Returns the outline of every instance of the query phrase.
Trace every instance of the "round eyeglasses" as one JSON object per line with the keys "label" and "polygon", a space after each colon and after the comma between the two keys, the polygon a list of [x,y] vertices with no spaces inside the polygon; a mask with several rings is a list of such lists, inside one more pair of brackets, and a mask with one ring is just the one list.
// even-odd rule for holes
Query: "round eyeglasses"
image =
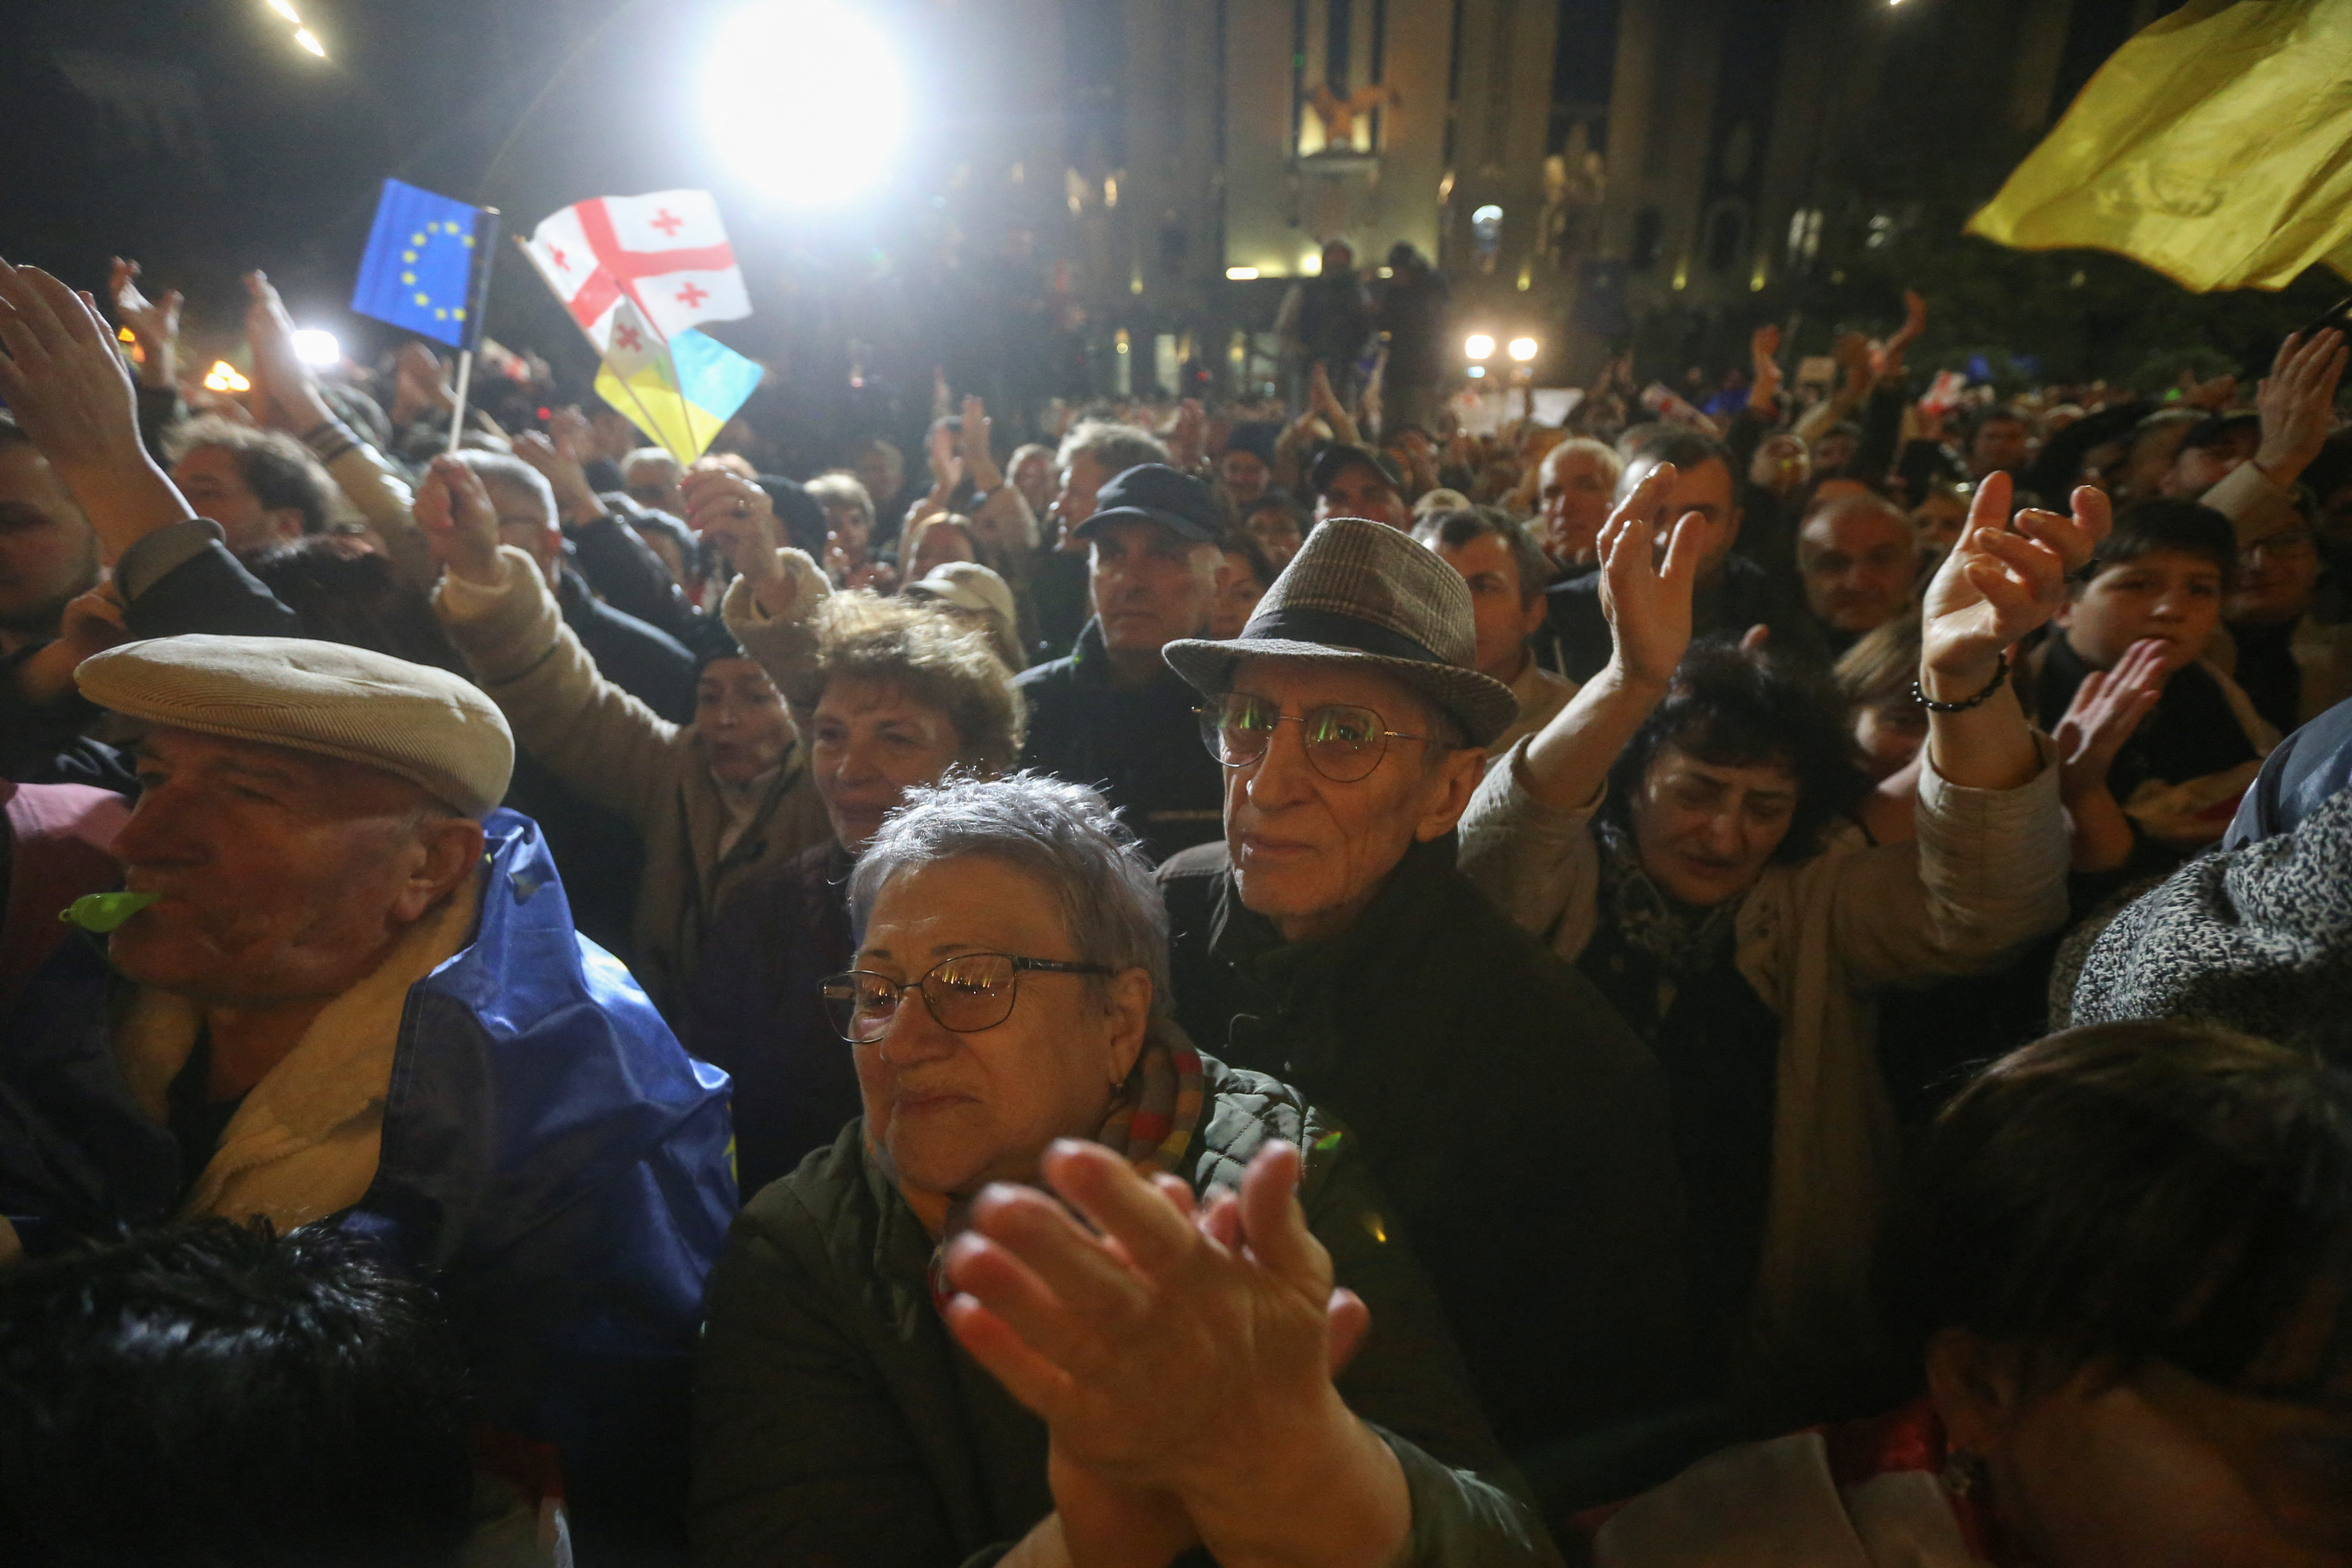
{"label": "round eyeglasses", "polygon": [[877,1042],[888,1028],[907,991],[919,990],[934,1021],[953,1033],[976,1033],[1002,1025],[1010,1015],[1017,997],[1019,976],[1024,972],[1109,976],[1118,971],[1101,964],[1029,958],[1002,952],[964,953],[947,959],[916,979],[901,982],[870,971],[857,970],[829,976],[819,984],[821,997],[832,1025],[842,1038],[853,1044]]}
{"label": "round eyeglasses", "polygon": [[1424,740],[1423,736],[1388,730],[1375,709],[1349,704],[1326,704],[1297,716],[1286,715],[1272,699],[1250,693],[1229,692],[1197,710],[1205,746],[1222,765],[1234,770],[1250,766],[1263,758],[1280,723],[1299,723],[1306,757],[1318,773],[1336,783],[1356,782],[1369,775],[1380,763],[1389,740]]}

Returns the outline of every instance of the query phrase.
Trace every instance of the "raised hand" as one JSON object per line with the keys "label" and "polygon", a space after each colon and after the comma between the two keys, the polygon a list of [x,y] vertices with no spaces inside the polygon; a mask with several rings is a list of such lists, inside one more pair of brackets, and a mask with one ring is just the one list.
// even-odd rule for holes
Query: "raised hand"
{"label": "raised hand", "polygon": [[315,379],[294,347],[295,327],[277,290],[261,270],[247,274],[244,280],[250,300],[244,322],[252,359],[260,412],[266,419],[268,405],[274,404],[282,419],[298,433],[306,433],[333,417],[318,393]]}
{"label": "raised hand", "polygon": [[2078,689],[2054,735],[2061,755],[2061,795],[2071,802],[2106,787],[2109,773],[2118,752],[2160,700],[2168,673],[2166,645],[2155,638],[2135,642],[2111,670],[2089,672]]}
{"label": "raised hand", "polygon": [[981,493],[992,493],[1004,483],[1004,475],[993,458],[991,442],[992,424],[986,412],[982,398],[968,395],[961,400],[959,447],[965,472],[971,476]]}
{"label": "raised hand", "polygon": [[2261,471],[2280,486],[2292,486],[2318,454],[2334,426],[2334,405],[2339,381],[2347,364],[2346,335],[2335,329],[2326,329],[2305,342],[2292,333],[2281,344],[2270,374],[2260,384],[2255,401],[2261,422],[2261,438],[2253,459]]}
{"label": "raised hand", "polygon": [[478,474],[454,455],[436,456],[413,503],[413,515],[436,562],[446,571],[483,585],[498,585],[503,579],[498,554],[499,542],[496,512]]}
{"label": "raised hand", "polygon": [[0,397],[74,496],[96,531],[109,563],[149,531],[194,514],[145,449],[139,434],[133,389],[112,332],[88,295],[79,295],[45,271],[0,264]]}
{"label": "raised hand", "polygon": [[142,355],[138,379],[146,386],[171,388],[176,378],[176,355],[183,296],[178,290],[167,290],[159,301],[150,302],[135,284],[141,269],[137,262],[115,257],[112,260],[109,292],[121,325],[131,331]]}
{"label": "raised hand", "polygon": [[585,422],[572,410],[570,416],[579,426],[578,433],[563,429],[561,412],[551,423],[556,427],[553,437],[535,431],[521,431],[510,440],[513,454],[546,478],[553,493],[562,520],[579,523],[601,515],[604,507],[587,479],[577,452],[582,449],[577,437],[585,433]]}
{"label": "raised hand", "polygon": [[1954,700],[1956,692],[1937,688],[1984,684],[2004,649],[2047,622],[2067,600],[2066,575],[2085,565],[2111,526],[2110,504],[2105,493],[2084,486],[2073,492],[2071,517],[2031,508],[2007,519],[2012,481],[1998,470],[1980,482],[1961,535],[1928,585],[1923,603],[1923,680],[1932,699]]}
{"label": "raised hand", "polygon": [[1197,468],[1203,461],[1207,424],[1205,409],[1198,399],[1187,398],[1181,401],[1166,440],[1174,466],[1187,469]]}
{"label": "raised hand", "polygon": [[1756,329],[1751,335],[1751,384],[1749,395],[1750,405],[1768,416],[1776,408],[1782,375],[1777,358],[1780,346],[1780,331],[1777,325],[1768,323]]}
{"label": "raised hand", "polygon": [[1598,534],[1595,547],[1601,563],[1600,598],[1615,642],[1612,659],[1621,677],[1640,689],[1664,689],[1682,659],[1692,636],[1694,587],[1697,573],[1702,520],[1694,512],[1678,521],[1667,518],[1664,504],[1677,476],[1673,465],[1660,462],[1619,505]]}
{"label": "raised hand", "polygon": [[1906,317],[1904,324],[1882,344],[1873,361],[1874,377],[1884,380],[1900,373],[1907,348],[1924,333],[1927,321],[1927,307],[1923,297],[1915,290],[1906,289],[1905,293]]}
{"label": "raised hand", "polygon": [[440,359],[422,343],[412,340],[398,352],[394,363],[394,396],[389,418],[395,426],[407,425],[428,411],[454,409],[455,395]]}

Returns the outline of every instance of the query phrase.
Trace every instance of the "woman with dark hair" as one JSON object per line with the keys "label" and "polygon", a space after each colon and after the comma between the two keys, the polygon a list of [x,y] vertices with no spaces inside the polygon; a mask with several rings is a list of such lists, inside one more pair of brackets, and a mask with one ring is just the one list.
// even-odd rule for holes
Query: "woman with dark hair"
{"label": "woman with dark hair", "polygon": [[2091,1568],[2111,1564],[2319,1568],[2352,1561],[2352,1076],[2319,1055],[2199,1024],[2135,1021],[2070,1030],[1996,1062],[1939,1117],[1881,1247],[1881,1294],[1912,1403],[1879,1418],[1820,1427],[1721,1453],[1602,1519],[1592,1535],[1593,1561],[1623,1568],[1832,1562],[1912,1568]]}
{"label": "woman with dark hair", "polygon": [[1864,1268],[1895,1152],[1895,1122],[1876,1053],[1876,991],[1936,976],[1986,971],[2064,918],[2063,838],[2054,759],[2030,728],[2006,682],[2004,647],[2062,603],[2067,564],[2086,558],[2105,521],[2097,498],[2071,520],[2029,511],[2006,532],[2007,480],[1988,485],[1972,528],[1927,595],[1918,675],[1931,713],[1914,840],[1872,847],[1843,817],[1863,792],[1843,703],[1830,683],[1758,648],[1688,644],[1701,525],[1690,515],[1676,524],[1662,566],[1653,561],[1675,470],[1663,464],[1622,503],[1601,536],[1601,601],[1614,640],[1612,660],[1550,723],[1492,766],[1463,820],[1462,868],[1507,911],[1592,980],[1649,1041],[1665,1072],[1694,1236],[1693,1279],[1719,1354],[1719,1386],[1748,1404],[1839,1386],[1870,1336]]}

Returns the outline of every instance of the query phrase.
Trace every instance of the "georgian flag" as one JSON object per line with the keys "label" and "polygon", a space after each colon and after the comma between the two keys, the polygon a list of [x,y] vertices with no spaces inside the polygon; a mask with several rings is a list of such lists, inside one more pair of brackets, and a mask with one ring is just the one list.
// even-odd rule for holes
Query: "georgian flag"
{"label": "georgian flag", "polygon": [[616,330],[615,307],[625,299],[635,303],[641,323],[665,340],[702,321],[742,319],[752,311],[714,198],[705,190],[675,190],[641,195],[594,198],[568,206],[544,219],[523,247],[601,354],[610,348]]}

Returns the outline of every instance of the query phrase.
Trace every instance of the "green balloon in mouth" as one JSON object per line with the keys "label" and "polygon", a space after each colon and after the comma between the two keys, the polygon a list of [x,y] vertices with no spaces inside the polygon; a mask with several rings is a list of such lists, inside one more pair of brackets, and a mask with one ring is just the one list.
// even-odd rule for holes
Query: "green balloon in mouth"
{"label": "green balloon in mouth", "polygon": [[60,921],[97,934],[110,933],[142,910],[158,900],[162,895],[152,892],[116,891],[86,895],[78,899],[59,915]]}

